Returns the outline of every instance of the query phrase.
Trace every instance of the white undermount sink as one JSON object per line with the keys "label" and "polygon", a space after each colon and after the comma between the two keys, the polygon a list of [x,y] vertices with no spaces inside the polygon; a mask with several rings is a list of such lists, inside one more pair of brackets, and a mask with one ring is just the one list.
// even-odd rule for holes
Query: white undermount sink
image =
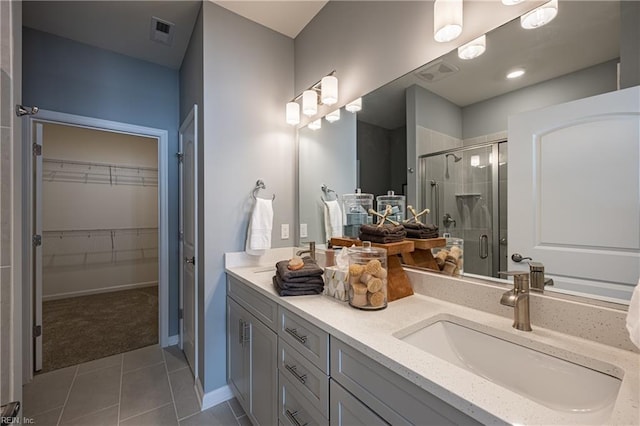
{"label": "white undermount sink", "polygon": [[452,317],[445,319],[437,320],[415,331],[396,333],[396,337],[424,351],[554,410],[586,417],[601,416],[610,413],[616,399],[621,383],[620,379],[593,369],[544,353],[472,328],[474,323]]}

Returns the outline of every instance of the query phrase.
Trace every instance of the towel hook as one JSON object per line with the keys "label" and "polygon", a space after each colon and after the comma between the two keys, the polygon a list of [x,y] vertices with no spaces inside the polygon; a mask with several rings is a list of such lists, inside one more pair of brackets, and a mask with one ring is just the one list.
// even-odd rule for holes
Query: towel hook
{"label": "towel hook", "polygon": [[[259,179],[258,179],[256,183],[256,185],[253,191],[252,196],[255,199],[257,199],[257,194],[260,189],[266,189],[266,185],[265,185],[263,180]],[[275,194],[273,194],[273,196],[272,200],[275,200]]]}

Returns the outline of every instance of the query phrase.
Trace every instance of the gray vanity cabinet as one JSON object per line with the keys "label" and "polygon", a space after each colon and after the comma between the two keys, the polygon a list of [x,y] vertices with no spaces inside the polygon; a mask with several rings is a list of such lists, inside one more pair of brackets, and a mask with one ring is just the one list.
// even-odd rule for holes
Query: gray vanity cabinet
{"label": "gray vanity cabinet", "polygon": [[254,425],[270,426],[278,423],[278,403],[277,336],[276,332],[261,321],[250,311],[255,311],[256,307],[247,305],[245,300],[241,300],[242,306],[231,296],[234,292],[230,290],[227,300],[228,309],[227,324],[228,382],[233,392]]}
{"label": "gray vanity cabinet", "polygon": [[334,380],[330,380],[330,426],[366,426],[389,425],[370,409],[343,388]]}

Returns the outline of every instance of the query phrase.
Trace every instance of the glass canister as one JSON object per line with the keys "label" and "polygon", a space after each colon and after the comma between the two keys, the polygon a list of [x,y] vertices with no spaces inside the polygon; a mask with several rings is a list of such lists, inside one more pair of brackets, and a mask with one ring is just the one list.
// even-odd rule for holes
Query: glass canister
{"label": "glass canister", "polygon": [[358,238],[360,226],[363,224],[368,224],[372,223],[372,219],[369,210],[373,208],[373,194],[363,194],[358,187],[355,194],[343,194],[343,234],[345,237]]}
{"label": "glass canister", "polygon": [[395,195],[394,191],[389,190],[386,195],[376,196],[377,205],[377,209],[378,213],[383,214],[385,211],[387,205],[390,205],[392,209],[392,214],[387,217],[398,222],[404,221],[406,216],[405,209],[406,204],[404,195]]}
{"label": "glass canister", "polygon": [[349,265],[349,286],[348,290],[349,298],[349,304],[353,307],[364,310],[378,310],[386,308],[387,304],[387,278],[388,274],[387,261],[387,251],[384,249],[371,247],[371,242],[364,241],[362,247],[353,247],[348,249]]}
{"label": "glass canister", "polygon": [[459,276],[463,275],[464,251],[464,240],[461,238],[451,237],[448,233],[442,234],[446,239],[446,246],[432,249],[433,254],[437,264],[442,273],[451,276]]}

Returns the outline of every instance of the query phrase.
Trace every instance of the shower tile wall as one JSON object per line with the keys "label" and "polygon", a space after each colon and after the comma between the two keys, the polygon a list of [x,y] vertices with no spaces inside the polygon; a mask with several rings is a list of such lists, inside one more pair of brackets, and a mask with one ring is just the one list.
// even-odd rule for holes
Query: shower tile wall
{"label": "shower tile wall", "polygon": [[11,148],[12,134],[12,66],[11,45],[13,41],[11,20],[12,2],[0,1],[0,132],[0,296],[0,384],[0,403],[6,403],[11,397],[11,388],[10,390],[12,364],[11,359],[11,330],[13,326],[11,315],[12,286],[11,253],[12,240],[11,235],[11,215],[12,211],[11,186],[12,182],[11,165],[12,152]]}

